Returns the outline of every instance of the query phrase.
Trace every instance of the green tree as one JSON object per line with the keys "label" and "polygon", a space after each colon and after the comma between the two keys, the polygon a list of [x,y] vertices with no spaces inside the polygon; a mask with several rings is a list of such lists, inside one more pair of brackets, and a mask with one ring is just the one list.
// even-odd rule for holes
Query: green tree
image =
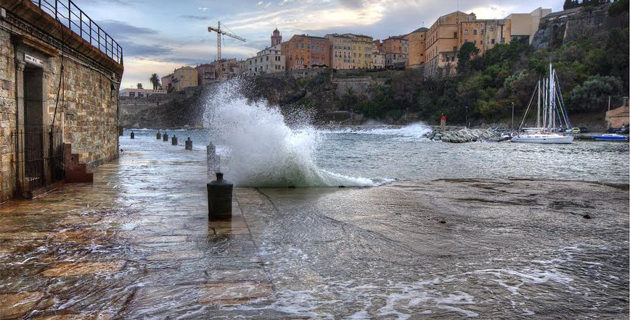
{"label": "green tree", "polygon": [[464,73],[468,71],[468,63],[473,55],[479,54],[479,50],[473,42],[467,42],[462,45],[458,54],[458,64],[457,69],[458,73]]}
{"label": "green tree", "polygon": [[622,83],[617,77],[607,76],[600,76],[596,75],[590,77],[580,85],[576,86],[569,94],[569,105],[572,110],[589,111],[603,110],[603,108],[606,104],[609,96],[617,98],[621,92],[622,88]]}
{"label": "green tree", "polygon": [[160,87],[160,81],[159,76],[155,73],[153,73],[149,79],[153,86],[153,90],[158,90]]}
{"label": "green tree", "polygon": [[629,10],[629,1],[627,0],[618,0],[613,2],[610,6],[608,10],[610,16],[616,16],[624,12],[628,12]]}

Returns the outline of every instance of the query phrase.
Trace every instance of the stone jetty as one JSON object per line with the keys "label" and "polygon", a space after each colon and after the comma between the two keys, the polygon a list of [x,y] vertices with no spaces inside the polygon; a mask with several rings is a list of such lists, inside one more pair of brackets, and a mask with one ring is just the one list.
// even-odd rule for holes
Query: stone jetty
{"label": "stone jetty", "polygon": [[442,133],[432,133],[428,138],[435,140],[440,140],[444,142],[459,143],[478,141],[501,141],[501,134],[491,129],[462,129],[455,131],[446,131]]}

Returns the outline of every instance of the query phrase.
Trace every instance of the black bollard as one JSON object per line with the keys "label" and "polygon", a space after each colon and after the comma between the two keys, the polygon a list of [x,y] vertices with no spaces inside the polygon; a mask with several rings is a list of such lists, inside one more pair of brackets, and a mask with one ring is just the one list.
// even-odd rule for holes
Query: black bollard
{"label": "black bollard", "polygon": [[232,197],[233,185],[228,181],[223,179],[223,174],[218,172],[216,174],[216,180],[207,184],[208,204],[209,220],[219,220],[230,219],[232,215]]}
{"label": "black bollard", "polygon": [[185,142],[185,150],[193,150],[192,140],[191,142],[190,138],[189,136]]}
{"label": "black bollard", "polygon": [[161,133],[160,132],[159,130],[158,133],[156,135],[156,139],[160,140],[162,137]]}
{"label": "black bollard", "polygon": [[135,137],[135,135],[133,131],[132,131],[130,135],[130,139],[134,139]]}
{"label": "black bollard", "polygon": [[176,136],[174,135],[172,138],[172,145],[178,145],[178,140]]}
{"label": "black bollard", "polygon": [[167,142],[168,140],[168,134],[165,132],[162,137],[164,142]]}

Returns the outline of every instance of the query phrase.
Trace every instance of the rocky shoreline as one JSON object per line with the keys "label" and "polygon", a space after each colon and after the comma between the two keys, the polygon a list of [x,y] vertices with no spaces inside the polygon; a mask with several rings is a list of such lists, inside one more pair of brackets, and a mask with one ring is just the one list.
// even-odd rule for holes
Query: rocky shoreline
{"label": "rocky shoreline", "polygon": [[500,132],[495,131],[491,129],[473,129],[463,128],[465,129],[446,131],[435,131],[428,134],[427,137],[432,140],[439,140],[443,142],[456,143],[474,142],[479,141],[484,141],[499,142],[509,140],[509,137],[505,136],[502,136]]}

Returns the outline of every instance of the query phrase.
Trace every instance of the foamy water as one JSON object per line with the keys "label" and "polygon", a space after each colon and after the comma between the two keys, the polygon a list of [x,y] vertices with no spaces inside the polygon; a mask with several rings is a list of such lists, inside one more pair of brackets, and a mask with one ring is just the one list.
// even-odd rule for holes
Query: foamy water
{"label": "foamy water", "polygon": [[378,183],[368,178],[350,177],[320,169],[314,162],[316,149],[324,139],[321,132],[309,125],[307,117],[296,118],[290,127],[280,110],[266,101],[248,101],[241,93],[242,83],[237,80],[232,80],[224,83],[209,95],[204,116],[204,126],[213,132],[218,144],[225,152],[222,156],[221,170],[225,172],[226,178],[240,186],[273,187],[284,187],[288,186],[303,187],[358,186],[373,186]]}

